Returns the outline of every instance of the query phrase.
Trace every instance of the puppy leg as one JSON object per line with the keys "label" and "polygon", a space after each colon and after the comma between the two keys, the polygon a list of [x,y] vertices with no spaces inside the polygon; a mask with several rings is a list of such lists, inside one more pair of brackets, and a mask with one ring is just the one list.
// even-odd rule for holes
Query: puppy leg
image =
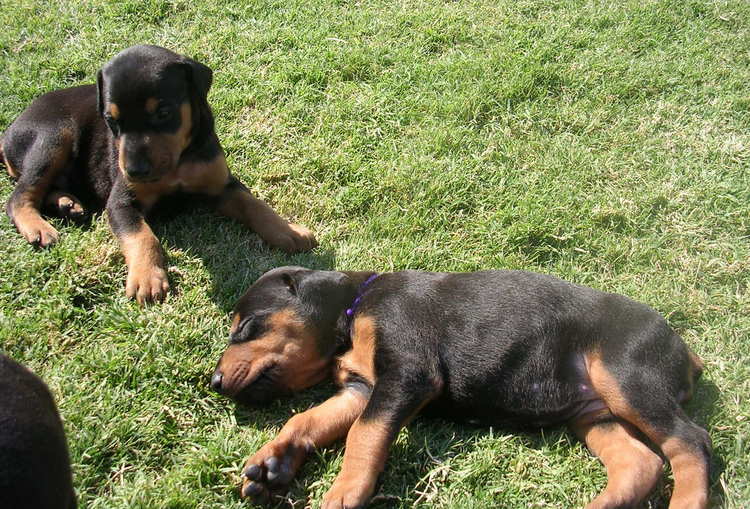
{"label": "puppy leg", "polygon": [[612,361],[604,362],[600,356],[589,356],[589,375],[593,386],[605,402],[612,414],[633,424],[661,449],[671,465],[674,479],[674,490],[669,505],[669,509],[703,509],[708,507],[709,481],[709,472],[711,452],[711,442],[707,432],[690,421],[679,405],[677,395],[670,394],[665,388],[670,386],[669,380],[656,380],[660,385],[654,386],[654,378],[660,373],[640,364],[638,370],[622,370],[621,366],[638,365],[615,363],[621,369],[611,369]]}
{"label": "puppy leg", "polygon": [[146,222],[141,211],[136,208],[130,196],[121,184],[116,183],[110,195],[107,206],[107,211],[111,228],[119,242],[128,268],[128,273],[126,285],[126,295],[130,298],[135,298],[140,305],[155,301],[162,301],[166,295],[169,288],[163,252],[159,242]]}
{"label": "puppy leg", "polygon": [[18,231],[29,243],[41,247],[47,247],[56,243],[59,237],[57,230],[41,217],[40,209],[49,188],[58,173],[68,164],[71,146],[70,135],[66,129],[46,137],[38,136],[33,145],[22,153],[14,154],[12,149],[8,150],[9,140],[5,142],[6,152],[5,156],[9,163],[8,168],[14,168],[19,178],[6,206],[6,212]]}
{"label": "puppy leg", "polygon": [[570,426],[580,439],[585,442],[590,451],[600,459],[606,468],[608,480],[605,490],[586,506],[586,509],[612,509],[626,507],[634,507],[644,499],[652,491],[663,471],[663,462],[660,457],[636,437],[635,428],[622,421],[613,418],[604,422],[574,422]]}
{"label": "puppy leg", "polygon": [[246,461],[243,471],[244,479],[241,493],[243,497],[250,497],[259,502],[268,500],[271,490],[277,490],[289,484],[309,453],[318,448],[324,447],[345,436],[355,419],[361,414],[367,402],[366,396],[357,391],[345,389],[335,396],[318,406],[291,418],[274,440],[268,443]]}
{"label": "puppy leg", "polygon": [[282,218],[266,203],[252,195],[247,188],[234,177],[231,177],[218,198],[217,211],[222,214],[237,220],[257,233],[266,242],[270,245],[291,253],[312,250],[317,244],[314,235],[305,227],[289,222]]}
{"label": "puppy leg", "polygon": [[[325,494],[321,509],[339,509],[360,507],[365,505],[375,491],[377,480],[385,465],[389,448],[401,428],[427,403],[437,394],[438,389],[426,383],[414,383],[414,380],[424,380],[428,378],[416,376],[408,380],[388,381],[378,380],[366,408],[353,424],[347,437],[342,469],[329,491]],[[393,390],[392,387],[408,387],[408,390]]]}

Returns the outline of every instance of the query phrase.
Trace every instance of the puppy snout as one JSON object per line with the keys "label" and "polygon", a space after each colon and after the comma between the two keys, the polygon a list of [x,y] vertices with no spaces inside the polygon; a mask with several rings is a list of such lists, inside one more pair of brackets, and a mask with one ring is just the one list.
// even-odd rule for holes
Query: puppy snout
{"label": "puppy snout", "polygon": [[129,177],[136,179],[142,179],[146,178],[151,174],[152,170],[152,166],[147,159],[137,159],[133,161],[130,161],[126,167],[126,171]]}
{"label": "puppy snout", "polygon": [[214,373],[211,379],[210,384],[211,388],[216,392],[221,393],[222,389],[223,373],[217,369]]}

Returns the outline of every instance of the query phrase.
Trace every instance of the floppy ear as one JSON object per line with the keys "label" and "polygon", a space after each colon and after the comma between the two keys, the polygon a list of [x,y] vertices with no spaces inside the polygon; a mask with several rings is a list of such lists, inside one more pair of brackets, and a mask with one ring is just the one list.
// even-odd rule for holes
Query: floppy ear
{"label": "floppy ear", "polygon": [[206,65],[186,57],[182,60],[185,67],[188,79],[191,83],[194,92],[202,99],[207,100],[207,95],[212,83],[212,70]]}
{"label": "floppy ear", "polygon": [[284,273],[282,276],[282,281],[285,286],[289,292],[293,295],[297,295],[298,289],[298,284],[292,275],[288,273]]}
{"label": "floppy ear", "polygon": [[214,125],[213,116],[207,101],[207,95],[212,83],[212,70],[203,64],[184,56],[181,65],[185,71],[189,86],[190,99],[192,110],[192,139],[200,145],[200,143],[209,141],[211,133]]}
{"label": "floppy ear", "polygon": [[104,110],[103,83],[102,76],[102,72],[100,69],[97,73],[97,99],[98,109],[100,116],[103,116]]}

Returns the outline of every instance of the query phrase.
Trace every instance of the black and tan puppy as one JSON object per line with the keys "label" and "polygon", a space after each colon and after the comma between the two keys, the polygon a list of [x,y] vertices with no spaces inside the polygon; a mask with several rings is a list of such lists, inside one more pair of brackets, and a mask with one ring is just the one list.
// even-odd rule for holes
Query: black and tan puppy
{"label": "black and tan puppy", "polygon": [[708,434],[689,419],[679,405],[690,397],[702,363],[655,310],[625,297],[568,283],[550,276],[518,271],[455,273],[400,272],[384,274],[316,271],[289,266],[265,273],[236,304],[229,346],[219,362],[210,385],[239,402],[254,404],[309,387],[333,375],[342,391],[324,403],[290,419],[278,436],[246,461],[242,494],[260,500],[289,483],[310,451],[346,437],[343,468],[322,502],[325,509],[361,507],[371,498],[391,444],[401,427],[420,411],[489,423],[540,426],[566,423],[605,464],[609,480],[606,488],[588,508],[632,507],[648,495],[662,474],[663,460],[648,444],[663,453],[675,473],[671,509],[702,508],[707,506],[711,446]]}
{"label": "black and tan puppy", "polygon": [[317,243],[307,228],[283,220],[264,202],[254,197],[228,170],[223,151],[216,134],[207,96],[212,80],[212,71],[204,65],[160,47],[143,45],[128,48],[111,59],[98,74],[97,84],[54,91],[37,98],[9,127],[0,143],[0,154],[11,176],[19,179],[5,209],[18,230],[28,242],[45,247],[57,242],[58,232],[40,215],[43,209],[51,214],[73,219],[82,217],[85,211],[106,209],[112,230],[119,240],[128,268],[126,293],[140,302],[162,299],[169,288],[162,249],[144,217],[162,196],[178,192],[192,193],[210,197],[218,212],[238,220],[256,232],[270,245],[292,252],[312,249]]}
{"label": "black and tan puppy", "polygon": [[75,494],[73,490],[69,456],[63,427],[53,399],[44,382],[26,368],[5,356],[0,354],[0,506],[6,508],[73,509],[77,506]]}

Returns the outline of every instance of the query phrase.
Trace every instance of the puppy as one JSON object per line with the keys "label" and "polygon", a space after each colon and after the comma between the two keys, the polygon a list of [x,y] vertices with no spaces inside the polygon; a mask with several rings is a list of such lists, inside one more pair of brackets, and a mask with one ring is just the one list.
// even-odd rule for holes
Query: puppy
{"label": "puppy", "polygon": [[651,445],[668,459],[675,477],[670,509],[705,508],[708,502],[711,444],[707,432],[692,422],[679,405],[690,397],[703,365],[656,311],[629,298],[572,284],[550,276],[520,271],[491,271],[471,273],[435,273],[408,271],[391,273],[313,271],[298,267],[283,267],[264,274],[236,304],[229,343],[210,382],[214,389],[243,403],[257,404],[310,387],[332,376],[342,390],[322,404],[291,418],[276,438],[250,457],[244,468],[243,495],[261,501],[288,484],[311,451],[345,438],[346,446],[342,469],[323,501],[323,509],[362,507],[369,501],[398,430],[421,411],[454,419],[536,427],[565,423],[606,466],[609,481],[605,489],[587,508],[631,507],[646,498],[662,475],[663,460]]}
{"label": "puppy", "polygon": [[32,244],[47,248],[58,240],[58,233],[41,215],[42,209],[53,215],[71,219],[81,219],[87,210],[106,209],[112,231],[118,239],[128,267],[126,294],[141,303],[163,299],[169,287],[162,249],[144,217],[162,196],[180,192],[202,195],[210,198],[219,213],[236,219],[257,233],[270,245],[292,252],[312,249],[316,244],[314,236],[304,227],[286,222],[262,201],[252,196],[246,187],[229,172],[222,149],[214,129],[214,119],[207,100],[213,72],[203,64],[160,47],[143,45],[129,48],[118,54],[99,71],[96,85],[87,85],[50,92],[36,99],[11,125],[0,142],[0,158],[17,184],[6,206],[8,216],[24,238]]}
{"label": "puppy", "polygon": [[8,508],[59,509],[75,509],[77,505],[72,480],[67,444],[62,424],[53,399],[44,382],[29,370],[5,356],[0,354],[0,504]]}

